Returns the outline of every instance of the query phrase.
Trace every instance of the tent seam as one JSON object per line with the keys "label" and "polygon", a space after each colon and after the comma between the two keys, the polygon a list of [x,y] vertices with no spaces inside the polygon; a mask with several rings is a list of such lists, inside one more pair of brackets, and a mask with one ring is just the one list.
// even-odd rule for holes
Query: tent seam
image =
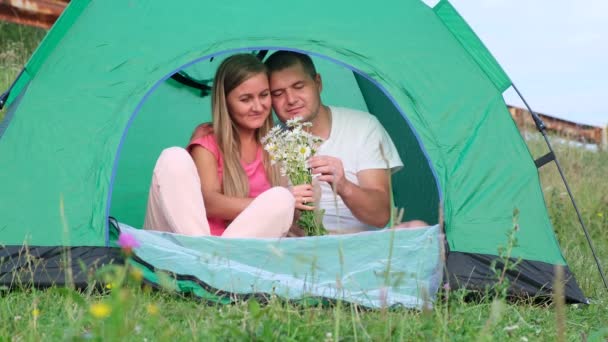
{"label": "tent seam", "polygon": [[[458,43],[470,58],[477,66],[482,72],[485,77],[501,95],[504,92],[498,86],[492,79],[478,61],[464,44],[460,38],[456,35],[442,19],[437,13],[439,9],[445,6],[445,4],[449,1],[445,0],[441,0],[433,9],[433,11],[443,26]],[[507,75],[507,79],[509,80],[509,86],[504,89],[506,89],[510,87],[512,83],[510,79]],[[470,29],[480,41],[481,41],[472,28]],[[486,48],[489,54],[496,60],[496,58],[492,55],[490,51]],[[502,69],[499,63],[496,61],[496,64]],[[506,75],[504,71],[502,72]]]}

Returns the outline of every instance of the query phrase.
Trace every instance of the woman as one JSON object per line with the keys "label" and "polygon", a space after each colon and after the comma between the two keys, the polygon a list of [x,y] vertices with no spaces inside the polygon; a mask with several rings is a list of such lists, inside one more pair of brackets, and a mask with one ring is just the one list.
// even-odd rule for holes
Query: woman
{"label": "woman", "polygon": [[280,174],[270,163],[269,158],[259,141],[272,128],[271,103],[267,72],[264,64],[251,54],[238,54],[225,59],[217,70],[213,84],[212,103],[213,127],[215,133],[192,141],[186,150],[176,147],[167,149],[162,152],[155,166],[144,227],[148,229],[167,231],[188,235],[213,235],[225,237],[280,237],[286,235],[293,221],[295,199],[288,189],[280,187]]}

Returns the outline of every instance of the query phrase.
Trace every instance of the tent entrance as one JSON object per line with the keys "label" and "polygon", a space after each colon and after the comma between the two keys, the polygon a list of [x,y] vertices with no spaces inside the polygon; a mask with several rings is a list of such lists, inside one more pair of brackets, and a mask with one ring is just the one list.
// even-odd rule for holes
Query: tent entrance
{"label": "tent entrance", "polygon": [[[211,80],[222,59],[235,51],[229,51],[203,57],[185,65],[158,81],[142,99],[132,115],[124,132],[114,164],[113,176],[108,201],[108,215],[134,227],[141,227],[143,223],[152,171],[158,156],[163,149],[172,146],[186,146],[193,129],[198,124],[211,121],[210,96],[201,96],[201,90],[184,84],[170,77],[179,71],[197,80]],[[403,220],[420,219],[433,224],[438,223],[438,209],[441,196],[435,174],[420,142],[403,113],[380,86],[361,73],[341,62],[311,53],[318,72],[322,75],[324,87],[322,97],[325,104],[352,108],[369,112],[377,116],[394,141],[405,167],[393,176],[393,191],[396,208],[404,208],[405,214]]]}

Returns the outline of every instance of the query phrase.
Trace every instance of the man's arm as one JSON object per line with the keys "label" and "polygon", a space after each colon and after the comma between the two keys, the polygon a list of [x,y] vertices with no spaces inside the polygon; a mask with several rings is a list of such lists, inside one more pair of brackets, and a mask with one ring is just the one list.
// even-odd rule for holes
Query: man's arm
{"label": "man's arm", "polygon": [[364,223],[377,227],[384,227],[389,221],[391,208],[390,203],[389,176],[387,169],[368,169],[357,172],[358,186],[345,178],[343,165],[340,159],[328,156],[314,156],[309,161],[309,166],[312,170],[312,174],[319,174],[317,181],[325,181],[329,183],[357,219]]}
{"label": "man's arm", "polygon": [[208,123],[203,123],[198,125],[193,132],[191,136],[190,141],[191,142],[197,139],[214,133],[213,127],[212,123],[206,122]]}
{"label": "man's arm", "polygon": [[389,223],[391,206],[390,201],[389,182],[387,170],[381,169],[370,169],[357,172],[358,186],[347,180],[347,184],[342,192],[338,193],[346,205],[357,219],[364,223],[380,228],[384,227]]}

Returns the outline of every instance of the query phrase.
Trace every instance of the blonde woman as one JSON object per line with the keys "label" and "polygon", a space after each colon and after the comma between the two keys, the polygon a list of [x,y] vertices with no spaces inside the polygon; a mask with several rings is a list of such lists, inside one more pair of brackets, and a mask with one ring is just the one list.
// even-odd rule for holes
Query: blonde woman
{"label": "blonde woman", "polygon": [[261,238],[281,237],[286,235],[293,221],[295,200],[290,191],[280,186],[280,173],[270,165],[269,158],[259,141],[272,127],[270,92],[266,67],[253,54],[238,54],[225,59],[217,70],[214,81],[212,95],[213,134],[192,140],[187,150],[176,147],[163,150],[155,167],[149,196],[144,228],[188,235],[212,235],[226,237]]}

